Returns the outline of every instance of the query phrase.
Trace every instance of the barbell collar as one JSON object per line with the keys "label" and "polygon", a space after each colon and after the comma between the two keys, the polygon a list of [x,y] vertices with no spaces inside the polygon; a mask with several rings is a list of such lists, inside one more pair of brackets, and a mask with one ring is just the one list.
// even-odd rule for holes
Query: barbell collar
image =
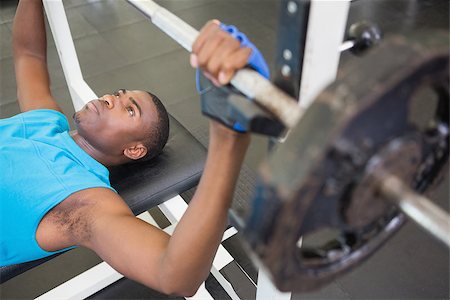
{"label": "barbell collar", "polygon": [[[262,106],[276,117],[289,129],[293,128],[297,123],[303,114],[303,110],[298,106],[298,102],[255,71],[248,69],[243,69],[236,72],[230,83],[246,96]],[[192,53],[192,46],[199,34],[198,31],[169,11],[150,0],[126,0],[149,18],[154,24],[188,51]]]}

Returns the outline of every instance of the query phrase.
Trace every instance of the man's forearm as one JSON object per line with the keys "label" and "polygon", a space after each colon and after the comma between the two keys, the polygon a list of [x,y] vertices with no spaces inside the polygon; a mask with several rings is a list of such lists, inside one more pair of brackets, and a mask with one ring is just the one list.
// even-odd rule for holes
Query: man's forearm
{"label": "man's forearm", "polygon": [[52,97],[50,89],[50,82],[46,56],[47,52],[45,24],[44,20],[43,5],[41,0],[20,0],[14,20],[13,29],[13,51],[16,81],[17,87],[17,98],[22,112],[44,108],[62,111]]}
{"label": "man's forearm", "polygon": [[[198,285],[205,279],[209,272],[213,260],[227,223],[228,210],[231,204],[237,178],[250,140],[249,136],[235,133],[227,133],[228,129],[223,130],[216,124],[211,124],[211,138],[204,173],[194,196],[185,214],[178,225],[170,241],[164,260],[164,265],[170,267],[166,275],[172,277],[162,281],[184,283],[187,290],[193,286]],[[224,138],[221,134],[230,135]],[[173,276],[179,276],[179,279],[173,278]]]}
{"label": "man's forearm", "polygon": [[17,58],[24,54],[34,56],[46,62],[46,35],[42,2],[41,0],[20,0],[14,20],[13,29],[13,45],[14,57]]}

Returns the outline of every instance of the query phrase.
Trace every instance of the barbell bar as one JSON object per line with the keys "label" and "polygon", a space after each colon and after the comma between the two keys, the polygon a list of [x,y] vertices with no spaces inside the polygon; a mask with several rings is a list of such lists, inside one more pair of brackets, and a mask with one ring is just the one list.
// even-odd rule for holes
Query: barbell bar
{"label": "barbell bar", "polygon": [[379,182],[379,190],[382,197],[398,206],[401,210],[404,213],[419,226],[431,234],[450,248],[450,218],[449,214],[428,199],[416,193],[407,186],[398,178],[392,175],[388,175]]}

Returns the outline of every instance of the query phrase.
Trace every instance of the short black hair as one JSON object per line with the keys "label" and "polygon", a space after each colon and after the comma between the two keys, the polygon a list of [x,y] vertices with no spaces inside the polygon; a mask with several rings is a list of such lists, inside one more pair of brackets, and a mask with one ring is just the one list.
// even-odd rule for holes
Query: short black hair
{"label": "short black hair", "polygon": [[144,143],[148,150],[146,155],[137,161],[138,162],[147,161],[152,159],[161,153],[167,142],[168,141],[170,124],[169,126],[169,116],[166,109],[161,101],[157,96],[152,93],[147,91],[151,98],[156,108],[157,114],[157,119],[155,123],[155,126],[151,126],[150,132],[149,132],[146,140]]}

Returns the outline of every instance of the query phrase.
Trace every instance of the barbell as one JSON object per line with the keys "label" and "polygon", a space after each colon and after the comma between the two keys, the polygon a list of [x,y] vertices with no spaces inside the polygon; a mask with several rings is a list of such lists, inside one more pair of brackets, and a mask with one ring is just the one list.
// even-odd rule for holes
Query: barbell
{"label": "barbell", "polygon": [[[249,206],[233,207],[232,218],[257,258],[269,271],[277,287],[284,291],[308,291],[318,288],[356,266],[372,254],[398,230],[408,217],[450,248],[450,216],[426,197],[448,173],[449,141],[449,75],[448,32],[424,32],[411,36],[397,36],[387,37],[364,57],[355,60],[339,72],[338,79],[323,91],[306,111],[300,109],[295,100],[252,70],[240,70],[230,82],[233,86],[277,118],[291,131],[285,143],[276,146],[268,160],[261,163],[258,186]],[[150,0],[127,0],[150,18],[152,22],[189,51],[198,34],[196,30],[168,11]],[[423,107],[433,108],[426,117],[416,121],[415,112]]]}

